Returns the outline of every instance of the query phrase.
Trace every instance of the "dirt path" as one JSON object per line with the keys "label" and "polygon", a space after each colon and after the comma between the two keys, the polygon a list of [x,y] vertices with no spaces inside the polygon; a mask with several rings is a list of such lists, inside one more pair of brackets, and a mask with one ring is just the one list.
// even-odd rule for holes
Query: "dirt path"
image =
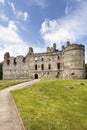
{"label": "dirt path", "polygon": [[18,115],[17,111],[16,111],[14,103],[13,103],[10,95],[10,91],[13,90],[19,89],[23,88],[27,86],[31,86],[39,82],[41,80],[37,79],[39,80],[35,80],[28,82],[23,83],[16,85],[10,87],[0,91],[0,130],[23,130],[23,126],[22,126],[20,121]]}

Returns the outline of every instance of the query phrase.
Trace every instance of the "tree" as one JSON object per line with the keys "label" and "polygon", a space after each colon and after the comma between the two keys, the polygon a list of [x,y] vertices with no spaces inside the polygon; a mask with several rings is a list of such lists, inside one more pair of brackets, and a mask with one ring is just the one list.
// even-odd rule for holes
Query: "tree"
{"label": "tree", "polygon": [[2,79],[3,75],[2,69],[3,65],[2,61],[0,64],[0,81]]}
{"label": "tree", "polygon": [[87,78],[87,64],[85,64],[86,74],[86,80]]}

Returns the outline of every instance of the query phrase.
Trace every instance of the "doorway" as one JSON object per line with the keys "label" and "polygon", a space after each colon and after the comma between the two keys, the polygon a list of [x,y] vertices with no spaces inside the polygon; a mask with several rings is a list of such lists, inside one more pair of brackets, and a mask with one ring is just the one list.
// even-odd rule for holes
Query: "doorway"
{"label": "doorway", "polygon": [[38,74],[35,74],[35,79],[38,79]]}

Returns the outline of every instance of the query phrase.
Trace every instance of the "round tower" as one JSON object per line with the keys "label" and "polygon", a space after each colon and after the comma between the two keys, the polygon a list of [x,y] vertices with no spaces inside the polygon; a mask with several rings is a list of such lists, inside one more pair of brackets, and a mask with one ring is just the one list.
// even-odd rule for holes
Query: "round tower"
{"label": "round tower", "polygon": [[85,77],[85,49],[84,45],[79,44],[81,45],[75,44],[71,44],[68,42],[67,41],[67,45],[64,49],[63,47],[63,56],[62,54],[63,58],[63,78],[68,79],[84,79]]}

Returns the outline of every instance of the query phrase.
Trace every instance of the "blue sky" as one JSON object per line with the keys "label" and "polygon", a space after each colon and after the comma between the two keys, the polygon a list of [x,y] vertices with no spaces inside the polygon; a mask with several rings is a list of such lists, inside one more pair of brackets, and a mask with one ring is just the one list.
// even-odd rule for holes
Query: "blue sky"
{"label": "blue sky", "polygon": [[3,61],[3,57],[4,53],[9,51],[11,56],[24,55],[24,57],[27,53],[30,46],[34,47],[34,52],[42,52],[46,51],[46,47],[49,46],[53,46],[51,45],[55,42],[57,44],[57,48],[61,50],[61,46],[66,44],[67,39],[68,40],[72,43],[84,44],[86,49],[86,63],[87,61],[87,11],[87,0],[26,0],[0,0],[0,61]]}

